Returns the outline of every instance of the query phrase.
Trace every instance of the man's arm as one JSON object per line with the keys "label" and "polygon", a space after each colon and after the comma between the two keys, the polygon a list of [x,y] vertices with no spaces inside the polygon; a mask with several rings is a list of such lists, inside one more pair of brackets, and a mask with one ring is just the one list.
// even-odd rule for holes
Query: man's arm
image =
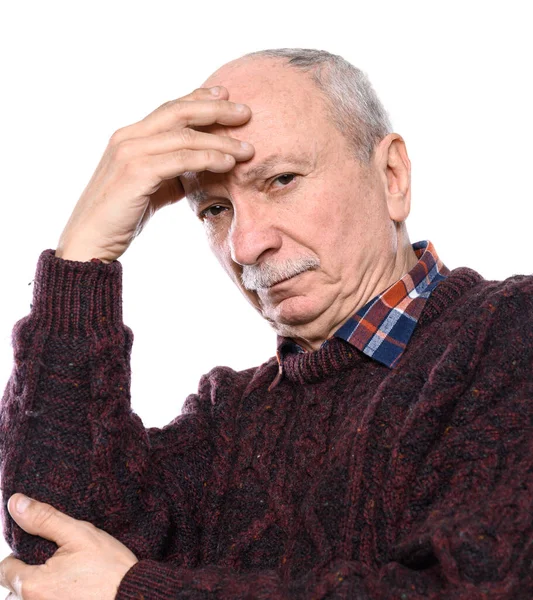
{"label": "man's arm", "polygon": [[181,518],[184,532],[178,539],[184,552],[196,545],[190,520],[201,490],[189,487],[187,494],[180,494],[179,486],[174,486],[170,501],[163,474],[166,452],[165,441],[172,434],[174,456],[180,456],[193,481],[203,481],[210,465],[209,416],[201,415],[194,396],[189,399],[189,411],[161,430],[154,428],[146,430],[130,405],[130,354],[133,338],[131,330],[122,323],[121,304],[121,265],[117,262],[107,265],[61,260],[50,250],[42,253],[38,265],[31,313],[16,324],[13,335],[15,365],[3,397],[0,415],[0,463],[3,495],[2,514],[5,537],[17,557],[31,564],[41,564],[55,552],[56,546],[51,542],[27,534],[14,523],[7,511],[7,502],[12,493],[19,492],[48,503],[75,518],[89,521],[118,538],[139,556],[163,558],[165,541],[170,523],[179,530]]}
{"label": "man's arm", "polygon": [[[185,195],[178,176],[186,172],[204,171],[225,172],[253,155],[254,149],[231,137],[204,133],[192,127],[217,123],[238,126],[251,117],[250,108],[229,102],[226,88],[198,89],[183,98],[166,103],[138,122],[116,131],[62,233],[56,252],[46,251],[40,257],[35,284],[34,302],[30,315],[16,323],[13,334],[15,365],[3,399],[0,421],[0,467],[2,476],[4,535],[14,551],[29,564],[42,562],[55,551],[53,543],[32,539],[13,524],[5,508],[11,493],[21,492],[52,505],[78,519],[88,520],[119,538],[139,555],[157,557],[169,526],[168,500],[162,491],[164,477],[154,465],[164,465],[166,430],[145,430],[139,418],[131,411],[129,400],[132,332],[122,324],[121,295],[121,264],[113,262],[123,254],[151,215],[162,207],[180,201]],[[202,481],[200,470],[209,466],[205,428],[190,401],[191,412],[172,424],[184,441],[184,455],[197,454],[190,479]],[[186,521],[189,505],[177,489],[172,500]],[[183,534],[181,545],[189,548],[196,545]],[[148,533],[154,544],[147,546],[142,532]],[[130,536],[130,523],[136,523],[136,532]],[[102,259],[104,266],[89,261],[94,258]]]}

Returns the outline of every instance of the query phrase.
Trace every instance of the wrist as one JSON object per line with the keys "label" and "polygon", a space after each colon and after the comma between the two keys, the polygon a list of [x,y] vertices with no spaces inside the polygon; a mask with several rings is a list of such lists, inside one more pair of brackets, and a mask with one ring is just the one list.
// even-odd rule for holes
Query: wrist
{"label": "wrist", "polygon": [[46,250],[40,255],[34,281],[34,291],[31,311],[32,319],[52,335],[64,335],[85,337],[89,335],[114,335],[123,329],[121,297],[122,287],[122,267],[119,261],[114,261],[105,267],[92,264],[87,261],[73,261],[67,258],[58,260],[53,250]]}
{"label": "wrist", "polygon": [[109,264],[111,261],[98,257],[96,253],[89,253],[81,251],[75,251],[63,250],[59,248],[55,250],[55,257],[65,260],[80,262],[89,262]]}

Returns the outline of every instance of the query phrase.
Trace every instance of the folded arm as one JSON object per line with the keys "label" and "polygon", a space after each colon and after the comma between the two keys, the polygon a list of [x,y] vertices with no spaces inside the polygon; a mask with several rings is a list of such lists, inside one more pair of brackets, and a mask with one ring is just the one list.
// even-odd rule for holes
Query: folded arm
{"label": "folded arm", "polygon": [[173,461],[180,460],[189,481],[202,482],[211,462],[208,415],[203,415],[196,396],[191,396],[182,415],[164,428],[145,429],[140,418],[132,411],[130,403],[130,355],[133,339],[132,331],[123,324],[121,305],[121,265],[115,262],[108,265],[67,261],[55,257],[53,251],[44,251],[40,257],[35,280],[34,301],[30,314],[15,325],[13,333],[14,367],[3,397],[0,416],[0,463],[3,495],[2,512],[4,536],[17,557],[30,564],[41,564],[58,549],[54,543],[28,534],[15,524],[7,511],[7,501],[14,492],[21,492],[49,504],[77,519],[87,520],[119,539],[140,557],[163,557],[168,549],[168,530],[182,530],[171,550],[175,556],[195,551],[196,529],[193,514],[202,492],[201,484],[187,486],[185,493],[178,485],[171,486],[165,474],[168,452],[172,451]]}

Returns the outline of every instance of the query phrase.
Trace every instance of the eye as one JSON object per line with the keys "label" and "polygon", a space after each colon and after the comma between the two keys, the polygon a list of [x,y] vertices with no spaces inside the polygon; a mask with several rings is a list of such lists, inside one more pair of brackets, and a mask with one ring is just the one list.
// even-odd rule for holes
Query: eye
{"label": "eye", "polygon": [[278,180],[282,185],[279,187],[286,187],[293,181],[296,176],[296,175],[291,173],[287,173],[278,176],[274,178],[273,183],[277,182]]}
{"label": "eye", "polygon": [[216,217],[224,211],[226,207],[219,205],[213,205],[199,213],[199,219],[203,220]]}

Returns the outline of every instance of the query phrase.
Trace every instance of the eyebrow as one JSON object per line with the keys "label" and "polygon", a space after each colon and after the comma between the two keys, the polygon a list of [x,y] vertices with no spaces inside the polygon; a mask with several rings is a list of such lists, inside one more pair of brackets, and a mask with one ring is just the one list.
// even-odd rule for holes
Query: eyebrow
{"label": "eyebrow", "polygon": [[[266,176],[272,168],[272,167],[281,162],[286,162],[302,166],[311,166],[313,163],[311,155],[305,152],[299,153],[274,153],[265,158],[261,163],[250,168],[237,177],[245,184],[249,182]],[[209,195],[206,191],[196,190],[187,195],[188,200],[195,204],[199,204],[205,200]],[[188,176],[195,179],[198,183],[198,178],[196,173],[189,172]]]}
{"label": "eyebrow", "polygon": [[275,153],[270,155],[263,161],[259,164],[251,167],[241,175],[238,177],[246,183],[252,180],[265,176],[273,166],[281,162],[289,162],[297,165],[310,166],[312,163],[311,156],[307,153],[291,153],[287,154],[279,153]]}

